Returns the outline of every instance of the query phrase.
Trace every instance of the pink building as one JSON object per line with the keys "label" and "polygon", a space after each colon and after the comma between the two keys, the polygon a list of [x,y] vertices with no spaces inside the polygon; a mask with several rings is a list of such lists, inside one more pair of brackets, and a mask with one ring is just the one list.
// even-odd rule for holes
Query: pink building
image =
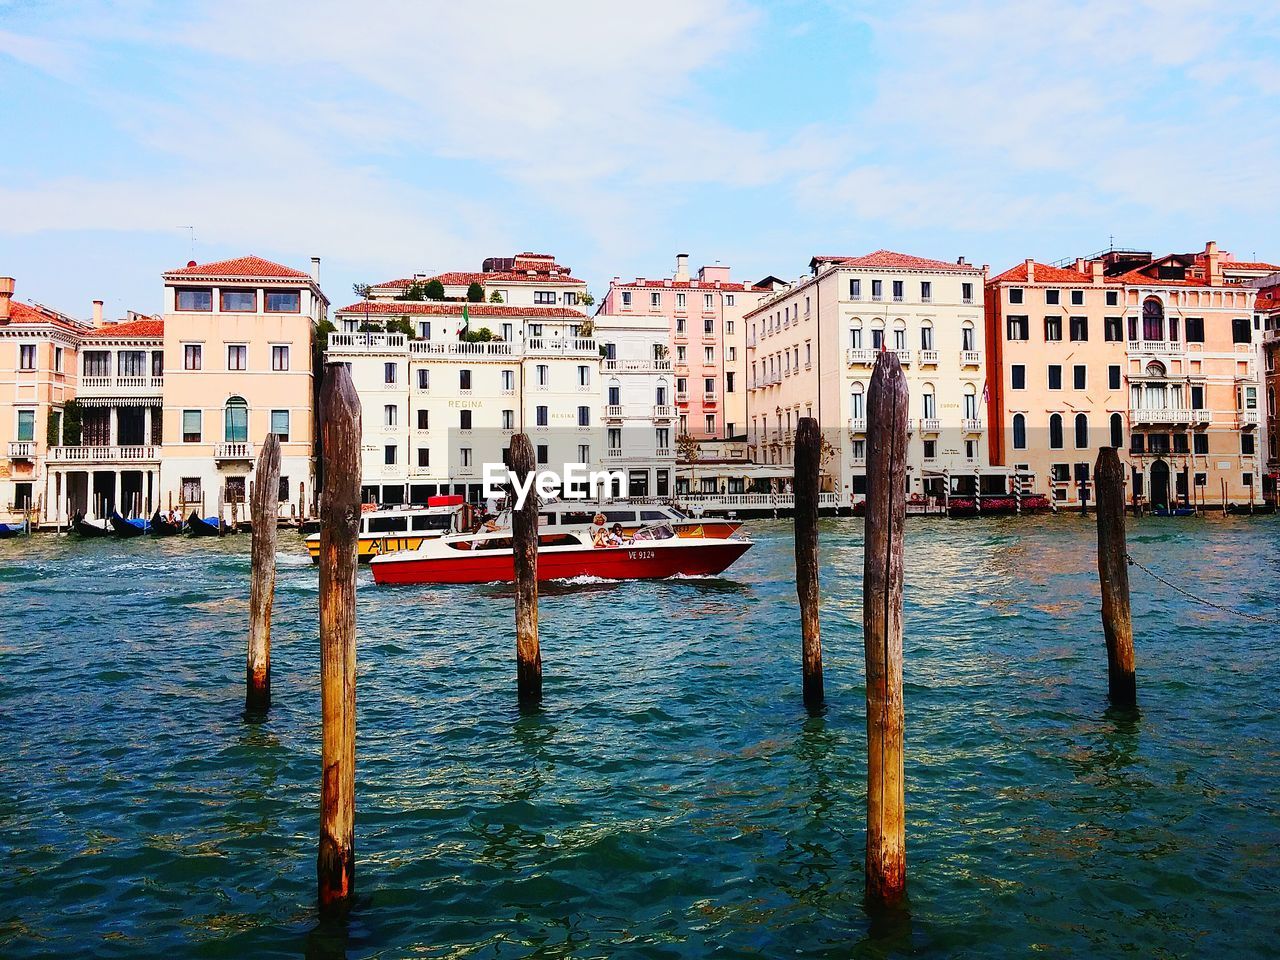
{"label": "pink building", "polygon": [[673,366],[678,421],[677,436],[688,434],[698,440],[745,438],[747,428],[745,367],[746,339],[743,315],[754,308],[771,288],[730,281],[730,267],[718,265],[700,267],[695,278],[690,278],[687,254],[678,254],[673,278],[654,280],[639,278],[626,282],[614,277],[597,314],[624,316],[662,316],[668,320],[668,346]]}

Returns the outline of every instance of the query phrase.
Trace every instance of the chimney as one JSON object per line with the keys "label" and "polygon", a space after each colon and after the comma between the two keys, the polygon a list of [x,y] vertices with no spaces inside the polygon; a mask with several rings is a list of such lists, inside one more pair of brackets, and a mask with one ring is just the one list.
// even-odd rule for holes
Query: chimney
{"label": "chimney", "polygon": [[0,277],[0,325],[8,324],[10,320],[11,305],[11,301],[15,286],[15,280],[11,277]]}
{"label": "chimney", "polygon": [[1035,263],[1034,259],[1028,258],[1025,262],[1027,274],[1027,283],[1035,283],[1035,272],[1034,274]]}
{"label": "chimney", "polygon": [[957,259],[957,265],[963,267],[967,267],[969,265],[965,257],[962,256]]}
{"label": "chimney", "polygon": [[1082,273],[1085,271],[1085,267],[1086,261],[1082,258],[1077,257],[1075,261],[1074,269],[1078,272]]}
{"label": "chimney", "polygon": [[688,261],[689,254],[685,253],[681,253],[676,255],[676,267],[674,280],[678,282],[685,282],[689,281]]}
{"label": "chimney", "polygon": [[1213,241],[1208,241],[1205,246],[1204,257],[1206,265],[1206,277],[1210,285],[1222,285],[1222,278],[1221,261],[1217,243]]}
{"label": "chimney", "polygon": [[311,259],[311,275],[313,280],[318,284],[320,279],[320,258],[312,256]]}
{"label": "chimney", "polygon": [[1089,264],[1092,281],[1095,285],[1101,285],[1104,281],[1104,263],[1100,260],[1093,260]]}
{"label": "chimney", "polygon": [[93,325],[95,329],[103,327],[103,313],[104,301],[100,299],[92,300],[93,310],[92,314],[93,318]]}

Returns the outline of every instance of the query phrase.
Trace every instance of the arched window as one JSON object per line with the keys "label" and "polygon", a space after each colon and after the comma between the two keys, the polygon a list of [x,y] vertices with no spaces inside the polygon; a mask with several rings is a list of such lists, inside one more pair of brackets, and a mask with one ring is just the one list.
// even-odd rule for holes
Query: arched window
{"label": "arched window", "polygon": [[1146,368],[1146,375],[1150,377],[1166,377],[1166,368],[1160,361],[1151,361]]}
{"label": "arched window", "polygon": [[1081,449],[1089,447],[1089,428],[1087,415],[1083,413],[1078,413],[1075,418],[1074,422],[1075,444],[1076,448]]}
{"label": "arched window", "polygon": [[974,327],[971,321],[965,320],[961,327],[962,337],[961,349],[965,351],[976,351]]}
{"label": "arched window", "polygon": [[893,349],[898,350],[903,350],[907,349],[906,331],[906,322],[900,319],[895,321],[893,331]]}
{"label": "arched window", "polygon": [[871,345],[872,349],[879,350],[884,344],[884,321],[877,319],[872,322],[871,337]]}
{"label": "arched window", "polygon": [[860,382],[856,382],[851,386],[850,405],[850,415],[852,419],[857,420],[865,419],[866,415],[865,408],[864,387]]}
{"label": "arched window", "polygon": [[617,378],[610,378],[607,384],[607,404],[612,405],[620,405],[620,384]]}
{"label": "arched window", "polygon": [[921,332],[921,350],[934,350],[934,334],[932,322],[928,320],[922,321]]}
{"label": "arched window", "polygon": [[1049,445],[1051,449],[1063,449],[1063,426],[1062,415],[1055,413],[1051,415],[1049,422]]}
{"label": "arched window", "polygon": [[1110,445],[1118,449],[1123,448],[1123,416],[1119,413],[1113,413],[1110,418]]}
{"label": "arched window", "polygon": [[854,349],[859,349],[863,347],[862,336],[862,321],[858,318],[854,318],[850,320],[849,333],[849,346]]}
{"label": "arched window", "polygon": [[931,383],[925,383],[922,387],[922,417],[926,419],[934,419],[937,417],[936,408],[936,401],[934,387]]}
{"label": "arched window", "polygon": [[655,390],[655,404],[662,406],[668,404],[668,385],[665,378],[660,378],[657,382]]}
{"label": "arched window", "polygon": [[1024,414],[1019,413],[1014,415],[1012,424],[1013,444],[1013,448],[1021,450],[1026,448],[1027,444],[1026,439],[1026,423]]}
{"label": "arched window", "polygon": [[977,403],[977,398],[976,385],[969,383],[964,386],[964,419],[979,419]]}
{"label": "arched window", "polygon": [[248,407],[246,402],[242,397],[234,396],[227,400],[225,407],[225,423],[224,440],[229,443],[243,443],[248,441]]}
{"label": "arched window", "polygon": [[1163,306],[1157,298],[1150,298],[1143,302],[1142,310],[1143,328],[1143,339],[1149,341],[1164,341],[1164,311]]}

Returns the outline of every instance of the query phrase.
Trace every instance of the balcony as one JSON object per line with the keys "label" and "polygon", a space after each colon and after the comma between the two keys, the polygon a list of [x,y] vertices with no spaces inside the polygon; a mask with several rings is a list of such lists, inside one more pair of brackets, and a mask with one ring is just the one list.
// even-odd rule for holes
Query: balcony
{"label": "balcony", "polygon": [[623,360],[611,359],[604,361],[604,368],[606,373],[640,373],[644,374],[661,373],[669,373],[673,367],[670,359],[635,360]]}
{"label": "balcony", "polygon": [[746,348],[750,350],[756,349],[757,345],[757,336],[753,334],[748,336],[746,343]]}
{"label": "balcony", "polygon": [[919,361],[921,365],[929,365],[936,366],[938,362],[938,352],[935,350],[920,350]]}
{"label": "balcony", "polygon": [[869,366],[874,365],[877,351],[869,348],[855,348],[851,347],[846,350],[846,363],[851,366],[856,365],[862,365]]}
{"label": "balcony", "polygon": [[608,419],[617,420],[623,418],[623,408],[621,404],[610,404],[605,406],[605,417]]}
{"label": "balcony", "polygon": [[530,337],[526,342],[525,354],[529,356],[547,356],[584,355],[599,358],[599,343],[594,337],[554,338]]}
{"label": "balcony", "polygon": [[1142,341],[1128,341],[1128,350],[1130,354],[1174,355],[1185,352],[1185,345],[1176,341]]}
{"label": "balcony", "polygon": [[921,433],[937,434],[941,432],[941,421],[937,418],[921,418],[919,422],[919,428]]}
{"label": "balcony", "polygon": [[688,393],[684,391],[677,391],[675,395],[675,400],[678,405],[688,405]]}
{"label": "balcony", "polygon": [[214,450],[214,459],[218,461],[252,461],[254,457],[254,448],[252,442],[227,442],[216,444]]}
{"label": "balcony", "polygon": [[848,420],[848,428],[851,435],[865,434],[867,430],[867,420],[864,418],[853,418]]}
{"label": "balcony", "polygon": [[655,457],[661,459],[668,459],[674,457],[674,449],[667,447],[657,447],[655,450]]}
{"label": "balcony", "polygon": [[159,462],[159,447],[154,445],[114,445],[112,446],[56,446],[49,448],[49,458],[53,463],[90,464]]}
{"label": "balcony", "polygon": [[656,404],[653,408],[653,420],[669,420],[674,418],[675,414],[675,406],[666,404]]}
{"label": "balcony", "polygon": [[982,365],[982,354],[978,351],[966,350],[962,350],[960,356],[960,362],[962,367],[977,367]]}
{"label": "balcony", "polygon": [[1159,409],[1131,409],[1129,414],[1130,422],[1135,425],[1146,424],[1184,424],[1193,422],[1193,413],[1202,412],[1179,408],[1161,408]]}
{"label": "balcony", "polygon": [[708,392],[703,394],[703,404],[710,406],[718,403],[718,395],[714,392]]}
{"label": "balcony", "polygon": [[113,377],[81,376],[79,384],[79,396],[84,397],[97,397],[101,396],[120,397],[158,397],[162,394],[164,380],[163,376],[117,376]]}
{"label": "balcony", "polygon": [[966,418],[962,422],[962,431],[967,434],[976,433],[982,433],[984,428],[983,423],[980,419]]}
{"label": "balcony", "polygon": [[10,441],[8,446],[9,454],[9,458],[15,460],[29,460],[34,459],[36,451],[36,443],[33,441]]}
{"label": "balcony", "polygon": [[909,349],[896,349],[892,351],[898,358],[900,365],[905,366],[909,366],[912,361],[912,356],[913,352]]}
{"label": "balcony", "polygon": [[623,458],[623,450],[620,448],[607,448],[605,452],[605,460],[618,460]]}
{"label": "balcony", "polygon": [[1238,422],[1241,427],[1256,427],[1259,423],[1259,414],[1257,410],[1243,410],[1237,412]]}

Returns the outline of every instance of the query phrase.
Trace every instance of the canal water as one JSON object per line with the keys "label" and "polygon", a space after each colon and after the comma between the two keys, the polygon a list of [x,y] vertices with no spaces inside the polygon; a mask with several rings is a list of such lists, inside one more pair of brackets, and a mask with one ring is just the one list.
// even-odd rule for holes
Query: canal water
{"label": "canal water", "polygon": [[[273,646],[275,709],[261,726],[241,721],[249,541],[82,542],[49,536],[0,543],[0,957],[536,957],[1153,956],[1275,956],[1280,912],[1280,673],[1276,626],[1197,604],[1133,570],[1141,716],[1108,712],[1091,521],[1065,517],[968,521],[911,519],[907,535],[906,676],[909,917],[874,924],[863,911],[864,719],[860,617],[861,521],[824,521],[822,548],[827,711],[813,718],[800,707],[798,625],[788,524],[751,523],[757,545],[723,579],[544,585],[541,607],[546,705],[530,716],[515,709],[511,589],[505,586],[378,588],[360,571],[357,841],[359,903],[348,926],[318,928],[314,920],[319,735],[316,577],[295,535],[282,536]],[[1259,616],[1275,616],[1280,577],[1274,518],[1143,520],[1130,529],[1133,556],[1196,594]]]}

